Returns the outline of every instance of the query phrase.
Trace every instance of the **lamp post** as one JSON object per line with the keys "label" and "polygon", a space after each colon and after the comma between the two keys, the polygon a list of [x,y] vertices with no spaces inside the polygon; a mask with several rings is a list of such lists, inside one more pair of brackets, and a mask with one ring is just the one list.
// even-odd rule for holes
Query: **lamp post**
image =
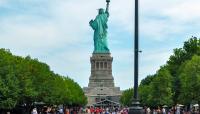
{"label": "lamp post", "polygon": [[138,0],[135,0],[135,29],[134,33],[135,31],[134,38],[135,39],[134,46],[134,93],[133,98],[132,105],[129,109],[129,114],[144,114],[144,111],[142,107],[140,107],[140,105],[138,97],[138,70],[139,72],[138,67],[138,62],[139,64],[138,60],[139,58],[138,56],[140,51],[139,50],[139,15],[138,15],[139,13],[138,8],[139,10],[138,5]]}

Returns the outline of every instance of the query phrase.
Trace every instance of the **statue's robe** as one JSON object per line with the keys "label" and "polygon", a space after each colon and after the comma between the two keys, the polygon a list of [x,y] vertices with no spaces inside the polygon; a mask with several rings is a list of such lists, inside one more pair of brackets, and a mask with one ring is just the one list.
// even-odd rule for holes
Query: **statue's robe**
{"label": "statue's robe", "polygon": [[93,28],[94,32],[94,53],[108,53],[109,51],[107,43],[107,27],[108,29],[107,23],[109,15],[108,12],[105,13],[97,15],[94,21],[90,22],[90,26]]}

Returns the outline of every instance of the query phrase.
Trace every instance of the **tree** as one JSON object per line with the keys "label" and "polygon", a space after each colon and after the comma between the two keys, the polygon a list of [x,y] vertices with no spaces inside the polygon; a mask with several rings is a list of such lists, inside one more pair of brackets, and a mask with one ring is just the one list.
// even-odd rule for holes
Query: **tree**
{"label": "tree", "polygon": [[147,106],[151,106],[152,105],[151,102],[151,84],[147,84],[149,85],[140,85],[138,91],[139,89],[139,97],[142,105]]}
{"label": "tree", "polygon": [[[15,76],[14,72],[10,71],[5,74],[4,75],[0,74],[0,109],[13,109],[16,105],[19,99],[19,82]],[[7,67],[10,69],[13,69],[11,68]]]}
{"label": "tree", "polygon": [[18,104],[16,105],[20,106],[24,106],[25,110],[27,113],[31,111],[31,108],[36,99],[38,95],[38,92],[35,87],[33,79],[34,76],[32,72],[31,71],[31,65],[30,63],[31,59],[28,55],[26,58],[24,58],[17,56],[13,56],[14,60],[13,66],[15,67],[16,78],[19,80],[19,84],[20,94],[18,102]]}
{"label": "tree", "polygon": [[174,49],[174,54],[170,56],[169,60],[167,61],[167,65],[166,65],[171,74],[173,78],[173,84],[172,89],[174,92],[173,99],[175,105],[177,103],[177,99],[180,93],[180,78],[179,80],[180,70],[179,72],[180,67],[185,61],[190,60],[191,60],[191,58],[195,55],[200,55],[200,39],[196,37],[193,37],[188,40],[189,41],[184,42],[184,44],[183,48]]}
{"label": "tree", "polygon": [[166,68],[167,67],[160,67],[162,68],[158,71],[156,76],[151,83],[150,90],[151,88],[151,94],[150,98],[149,98],[152,104],[150,105],[156,105],[154,106],[162,105],[166,105],[171,106],[173,102],[172,101],[172,96],[173,94],[171,89],[172,87],[172,77],[169,72]]}
{"label": "tree", "polygon": [[60,105],[58,104],[71,105],[82,106],[86,105],[87,101],[87,99],[81,87],[74,81],[68,77],[65,77],[54,73],[47,64],[41,62],[36,59],[33,59],[29,56],[28,56],[24,58],[19,56],[15,56],[11,54],[9,50],[1,49],[0,50],[0,109],[13,109],[19,106],[25,106],[26,110],[26,113],[29,113],[32,106],[33,106],[34,102],[43,102],[48,105],[55,105],[53,104]]}
{"label": "tree", "polygon": [[196,56],[193,56],[191,60],[186,61],[181,67],[180,80],[181,86],[181,90],[179,98],[179,102],[186,104],[190,104],[192,100],[193,101],[199,102],[197,103],[200,104],[200,82],[199,84],[200,80],[200,56],[194,55]]}
{"label": "tree", "polygon": [[131,89],[128,89],[124,91],[123,92],[121,97],[120,98],[120,103],[125,106],[130,106],[132,102],[133,92],[134,94],[133,89],[134,88],[129,88]]}
{"label": "tree", "polygon": [[155,77],[157,75],[148,75],[147,77],[142,80],[139,86],[139,90],[138,88],[139,92],[139,96],[141,103],[141,104],[150,106],[151,104],[150,94],[151,92],[151,83]]}
{"label": "tree", "polygon": [[9,50],[1,49],[0,50],[0,109],[11,109],[15,107],[18,101],[19,93],[19,82],[14,71],[13,62],[14,58],[13,60],[12,55]]}
{"label": "tree", "polygon": [[[200,39],[196,37],[191,37],[188,41],[184,42],[184,44],[183,48],[178,48],[174,49],[174,53],[170,57],[167,63],[164,67],[161,67],[155,75],[149,76],[142,80],[140,85],[139,88],[139,95],[142,104],[151,106],[158,105],[164,105],[162,104],[172,105],[172,100],[174,105],[178,103],[179,102],[180,104],[180,100],[184,99],[188,99],[185,97],[188,97],[189,101],[184,101],[185,103],[190,101],[192,95],[188,94],[184,96],[183,94],[185,89],[182,90],[184,83],[183,79],[185,79],[184,76],[188,78],[191,76],[187,75],[184,75],[184,72],[186,72],[184,68],[185,68],[186,61],[190,61],[194,55],[199,56],[200,56]],[[191,62],[191,67],[192,65],[196,65],[192,63]],[[198,73],[199,72],[193,71],[194,72]],[[173,100],[170,99],[172,98]]]}
{"label": "tree", "polygon": [[148,75],[147,77],[142,80],[141,81],[140,85],[142,86],[147,85],[149,85],[155,77],[157,75]]}
{"label": "tree", "polygon": [[[148,77],[142,81],[144,82],[142,83],[144,85],[140,85],[139,90],[139,94],[141,102],[143,105],[147,105],[153,107],[155,107],[161,105],[172,105],[172,89],[171,91],[172,85],[172,78],[169,72],[166,67],[161,67],[159,71],[153,76]],[[148,81],[144,81],[145,80],[150,80],[149,82]],[[143,83],[146,82],[147,82],[149,83]]]}

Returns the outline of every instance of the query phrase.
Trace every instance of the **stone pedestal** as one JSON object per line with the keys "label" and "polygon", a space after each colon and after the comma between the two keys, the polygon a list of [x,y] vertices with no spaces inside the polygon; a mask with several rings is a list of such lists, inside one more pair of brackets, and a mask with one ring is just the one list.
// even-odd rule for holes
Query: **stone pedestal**
{"label": "stone pedestal", "polygon": [[117,103],[119,103],[119,99],[122,93],[121,92],[119,87],[115,87],[114,83],[114,79],[112,73],[112,64],[113,58],[110,53],[93,53],[91,59],[90,57],[91,69],[91,75],[90,75],[88,87],[83,88],[86,96],[88,97],[88,106],[91,106],[98,102],[102,102],[100,101],[105,100],[113,101]]}
{"label": "stone pedestal", "polygon": [[112,75],[112,63],[113,59],[110,55],[110,53],[106,53],[102,54],[95,53],[90,59],[91,67],[91,75],[89,80],[89,84],[88,87],[114,87],[114,79]]}

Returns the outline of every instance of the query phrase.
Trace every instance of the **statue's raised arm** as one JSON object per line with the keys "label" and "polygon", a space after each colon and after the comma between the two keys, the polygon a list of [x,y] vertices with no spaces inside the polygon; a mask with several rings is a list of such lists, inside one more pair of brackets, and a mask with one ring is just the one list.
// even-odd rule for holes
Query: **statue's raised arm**
{"label": "statue's raised arm", "polygon": [[106,12],[104,13],[107,13],[109,17],[109,6],[110,0],[106,0],[107,3],[106,8]]}

